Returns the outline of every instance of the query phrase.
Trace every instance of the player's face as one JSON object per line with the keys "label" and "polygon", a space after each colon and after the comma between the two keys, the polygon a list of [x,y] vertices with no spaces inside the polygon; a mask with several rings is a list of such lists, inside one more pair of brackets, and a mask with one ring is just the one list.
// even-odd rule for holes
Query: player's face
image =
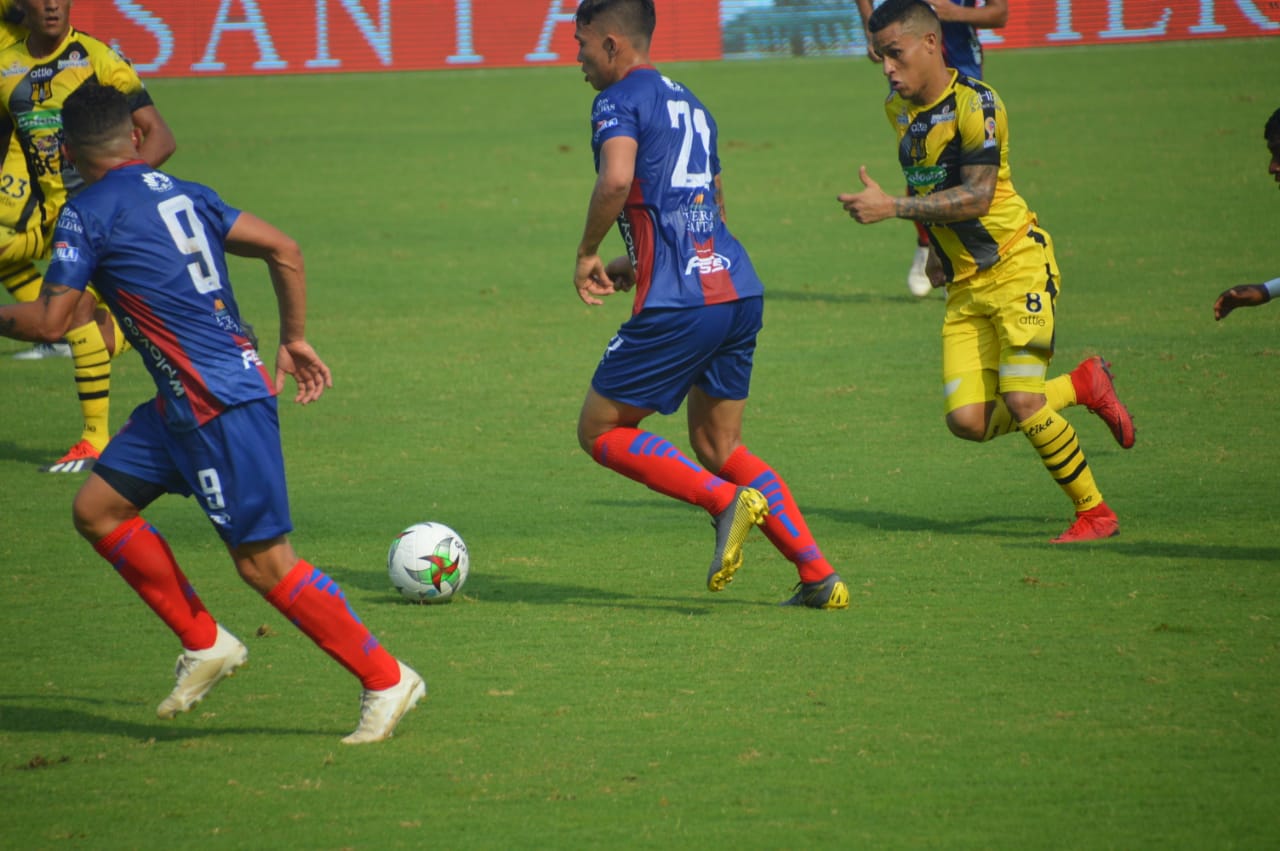
{"label": "player's face", "polygon": [[585,26],[578,24],[575,30],[575,39],[579,46],[577,58],[586,80],[596,91],[601,91],[616,81],[616,72],[613,67],[613,39],[603,32],[596,29],[594,25]]}
{"label": "player's face", "polygon": [[33,34],[51,39],[60,39],[69,30],[72,0],[19,0],[18,4],[24,13],[23,25]]}
{"label": "player's face", "polygon": [[1268,138],[1268,148],[1271,154],[1271,158],[1268,171],[1273,177],[1277,184],[1280,184],[1280,134]]}
{"label": "player's face", "polygon": [[906,100],[923,105],[929,103],[928,96],[939,79],[939,73],[945,69],[936,36],[932,33],[919,36],[904,31],[901,23],[893,23],[873,35],[873,45],[878,55],[882,57],[882,69],[892,89]]}

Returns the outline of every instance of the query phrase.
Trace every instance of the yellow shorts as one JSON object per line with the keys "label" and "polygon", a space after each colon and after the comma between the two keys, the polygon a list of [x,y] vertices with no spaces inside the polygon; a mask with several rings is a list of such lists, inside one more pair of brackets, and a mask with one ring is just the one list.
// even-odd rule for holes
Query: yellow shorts
{"label": "yellow shorts", "polygon": [[1053,356],[1055,331],[1054,308],[1061,281],[1049,234],[1033,226],[994,267],[980,271],[961,283],[949,286],[942,335],[942,365],[946,413],[967,405],[992,401],[1002,392],[1017,391],[1043,394],[1048,366]]}

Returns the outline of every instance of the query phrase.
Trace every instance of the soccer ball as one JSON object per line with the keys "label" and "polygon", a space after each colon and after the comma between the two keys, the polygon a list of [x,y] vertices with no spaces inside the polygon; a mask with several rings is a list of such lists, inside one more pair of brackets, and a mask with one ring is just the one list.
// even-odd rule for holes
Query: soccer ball
{"label": "soccer ball", "polygon": [[449,601],[465,582],[469,573],[469,557],[466,544],[458,533],[442,523],[426,522],[413,525],[401,532],[392,543],[388,555],[388,569],[390,580],[403,596],[415,602],[426,603],[440,603]]}

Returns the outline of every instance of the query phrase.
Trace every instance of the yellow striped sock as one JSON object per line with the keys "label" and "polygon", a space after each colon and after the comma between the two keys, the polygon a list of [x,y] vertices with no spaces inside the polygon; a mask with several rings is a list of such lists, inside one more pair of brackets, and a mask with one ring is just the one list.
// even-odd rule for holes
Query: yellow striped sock
{"label": "yellow striped sock", "polygon": [[1047,381],[1045,385],[1045,394],[1049,408],[1054,411],[1060,411],[1067,407],[1078,404],[1073,383],[1070,374],[1066,373]]}
{"label": "yellow striped sock", "polygon": [[1063,416],[1046,405],[1031,417],[1022,421],[1021,429],[1038,453],[1045,467],[1073,503],[1077,512],[1082,512],[1101,504],[1102,498],[1077,437],[1075,430]]}
{"label": "yellow striped sock", "polygon": [[101,452],[109,440],[109,399],[111,368],[111,358],[96,320],[68,331],[67,341],[70,345],[74,361],[76,384],[84,421],[82,439],[88,441]]}

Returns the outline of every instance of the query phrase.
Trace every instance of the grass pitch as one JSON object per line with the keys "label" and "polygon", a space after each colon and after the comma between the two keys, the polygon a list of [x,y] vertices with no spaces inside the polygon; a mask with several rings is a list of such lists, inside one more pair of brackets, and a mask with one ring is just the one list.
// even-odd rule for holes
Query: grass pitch
{"label": "grass pitch", "polygon": [[[1064,370],[1094,352],[1110,358],[1139,428],[1136,449],[1119,451],[1103,425],[1080,408],[1069,411],[1123,535],[1100,545],[1052,548],[1071,511],[1020,437],[978,446],[951,439],[940,420],[938,297],[917,303],[903,286],[913,240],[907,223],[856,226],[834,202],[863,164],[888,187],[898,182],[878,71],[859,59],[666,66],[710,105],[720,125],[729,215],[770,290],[745,438],[788,479],[823,549],[851,584],[853,608],[839,614],[779,609],[795,574],[760,535],[748,542],[746,567],[723,595],[701,588],[712,537],[704,516],[597,467],[575,447],[574,419],[592,369],[629,303],[586,309],[571,289],[572,259],[592,181],[587,121],[591,92],[574,69],[152,82],[151,88],[181,145],[169,170],[214,185],[230,202],[275,221],[304,244],[311,280],[309,336],[336,373],[333,391],[309,409],[281,406],[299,551],[337,578],[361,618],[429,681],[430,695],[389,744],[345,749],[337,740],[355,725],[359,686],[239,581],[197,506],[172,497],[149,509],[214,614],[250,645],[251,664],[187,716],[161,723],[153,707],[167,693],[176,642],[70,528],[69,503],[78,481],[34,472],[74,441],[78,418],[67,361],[19,363],[2,356],[22,346],[0,342],[0,383],[8,416],[0,433],[0,647],[0,846],[15,848],[1265,848],[1280,836],[1280,598],[1276,510],[1279,306],[1242,311],[1215,325],[1209,305],[1224,287],[1280,275],[1273,243],[1280,199],[1267,175],[1261,123],[1280,102],[1274,40],[992,53],[988,75],[1010,108],[1014,181],[1055,239],[1063,272],[1057,365]],[[382,561],[396,531],[427,518],[458,528],[472,548],[472,575],[461,599],[441,608],[406,605],[389,586]],[[241,306],[269,340],[275,311],[261,265],[237,262],[232,271]],[[133,355],[116,363],[113,425],[152,391]],[[648,424],[683,445],[680,416]]]}

